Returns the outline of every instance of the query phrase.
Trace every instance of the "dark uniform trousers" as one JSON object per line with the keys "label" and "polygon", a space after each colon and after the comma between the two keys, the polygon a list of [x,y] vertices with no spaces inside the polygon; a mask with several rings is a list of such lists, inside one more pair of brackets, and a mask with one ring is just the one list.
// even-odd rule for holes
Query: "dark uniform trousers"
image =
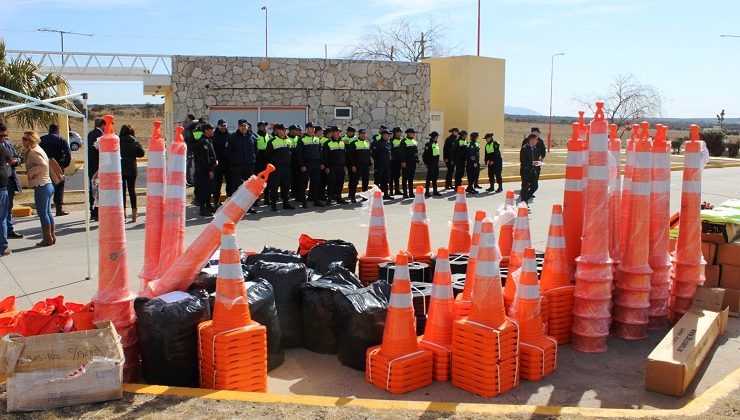
{"label": "dark uniform trousers", "polygon": [[220,203],[220,198],[222,186],[224,179],[226,182],[226,193],[230,196],[229,192],[233,192],[235,189],[232,185],[232,180],[230,176],[229,168],[225,165],[220,164],[216,166],[214,173],[216,174],[213,181],[213,189],[212,191],[213,203],[218,206]]}
{"label": "dark uniform trousers", "polygon": [[198,195],[194,198],[202,205],[206,205],[209,204],[209,200],[212,194],[213,189],[213,185],[212,181],[209,177],[209,173],[207,171],[200,169],[196,166],[194,173],[194,181],[195,191]]}
{"label": "dark uniform trousers", "polygon": [[[242,183],[254,174],[254,169],[255,169],[253,165],[232,165],[229,169],[229,173],[231,180],[230,184],[231,185],[227,184],[227,195],[230,196],[237,190]],[[269,176],[272,178],[272,175]]]}
{"label": "dark uniform trousers", "polygon": [[[267,163],[266,154],[264,150],[258,150],[257,152],[255,166],[255,173],[259,173],[265,170]],[[269,201],[269,188],[263,192],[266,203]],[[257,200],[259,202],[259,196]]]}
{"label": "dark uniform trousers", "polygon": [[502,179],[502,162],[493,161],[493,164],[488,166],[487,169],[490,188],[493,188],[494,181],[501,187],[503,186]]}
{"label": "dark uniform trousers", "polygon": [[402,189],[405,194],[408,190],[409,195],[414,192],[414,188],[413,184],[417,165],[416,162],[407,162],[405,167],[402,172]]}
{"label": "dark uniform trousers", "polygon": [[296,198],[297,201],[305,201],[305,192],[308,187],[308,199],[312,201],[318,201],[320,196],[320,182],[321,176],[320,161],[305,161],[306,172],[301,173],[302,184],[299,190],[299,194]]}
{"label": "dark uniform trousers", "polygon": [[268,179],[268,188],[270,192],[270,200],[271,204],[277,204],[278,188],[280,188],[280,195],[284,204],[288,203],[289,199],[289,189],[291,185],[291,164],[279,164],[275,166],[275,171],[271,173]]}
{"label": "dark uniform trousers", "polygon": [[374,175],[376,179],[376,185],[378,185],[384,194],[389,194],[389,191],[391,179],[390,172],[391,174],[390,166],[386,163],[385,165],[376,163],[375,168]]}
{"label": "dark uniform trousers", "polygon": [[356,169],[356,172],[352,172],[351,168],[348,169],[349,181],[349,198],[355,198],[358,186],[360,181],[362,181],[362,190],[363,192],[368,190],[369,182],[369,165],[365,164],[355,165]]}
{"label": "dark uniform trousers", "polygon": [[392,159],[390,163],[390,174],[392,185],[390,186],[393,191],[400,191],[400,179],[402,170],[401,165],[401,159]]}
{"label": "dark uniform trousers", "polygon": [[[426,190],[429,190],[431,184],[433,191],[437,191],[437,183],[439,175],[439,166],[438,162],[436,163],[432,163],[427,166],[427,171],[425,183]],[[438,158],[438,156],[434,156],[434,158]]]}
{"label": "dark uniform trousers", "polygon": [[329,167],[329,174],[327,174],[327,182],[329,189],[329,199],[340,200],[343,186],[344,182],[344,165],[334,165]]}
{"label": "dark uniform trousers", "polygon": [[538,188],[538,181],[536,173],[533,167],[525,167],[520,169],[520,174],[522,182],[520,193],[521,201],[528,201],[537,190]]}
{"label": "dark uniform trousers", "polygon": [[468,189],[473,190],[478,181],[480,169],[479,164],[477,167],[475,162],[468,162],[466,165],[467,176],[468,182]]}
{"label": "dark uniform trousers", "polygon": [[65,181],[63,180],[58,184],[54,185],[54,189],[53,200],[55,207],[56,211],[62,210],[63,203],[64,199],[64,195]]}
{"label": "dark uniform trousers", "polygon": [[445,184],[445,188],[449,188],[453,185],[452,183],[455,173],[455,166],[454,161],[450,159],[449,162],[445,162],[446,169]]}
{"label": "dark uniform trousers", "polygon": [[455,189],[462,185],[462,180],[466,169],[466,165],[464,160],[460,161],[456,161],[454,165],[455,169],[455,177],[454,181],[455,181],[454,185]]}

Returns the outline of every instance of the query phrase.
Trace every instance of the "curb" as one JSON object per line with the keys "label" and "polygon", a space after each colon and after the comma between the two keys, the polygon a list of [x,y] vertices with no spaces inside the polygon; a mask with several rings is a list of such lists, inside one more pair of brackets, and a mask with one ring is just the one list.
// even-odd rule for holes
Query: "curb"
{"label": "curb", "polygon": [[409,401],[302,395],[282,395],[278,394],[215,390],[135,384],[123,384],[124,391],[137,394],[163,395],[269,404],[279,403],[326,407],[359,407],[378,410],[434,411],[448,413],[465,413],[495,415],[543,415],[547,416],[574,415],[588,417],[602,417],[635,418],[679,416],[697,416],[706,412],[720,399],[728,395],[740,386],[740,367],[679,409],[624,409],[498,404],[437,402]]}

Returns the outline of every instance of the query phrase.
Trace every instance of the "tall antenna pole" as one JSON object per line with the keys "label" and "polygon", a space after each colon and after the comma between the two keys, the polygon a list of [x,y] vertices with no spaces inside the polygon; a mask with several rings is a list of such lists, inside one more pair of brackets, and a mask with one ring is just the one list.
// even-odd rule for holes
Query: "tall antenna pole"
{"label": "tall antenna pole", "polygon": [[260,9],[265,12],[265,58],[268,58],[268,11],[267,6],[264,6]]}
{"label": "tall antenna pole", "polygon": [[48,28],[39,28],[41,29],[37,29],[37,31],[44,32],[51,32],[58,33],[60,34],[61,46],[61,52],[64,52],[64,35],[66,34],[91,37],[94,35],[92,34],[80,33],[60,30]]}

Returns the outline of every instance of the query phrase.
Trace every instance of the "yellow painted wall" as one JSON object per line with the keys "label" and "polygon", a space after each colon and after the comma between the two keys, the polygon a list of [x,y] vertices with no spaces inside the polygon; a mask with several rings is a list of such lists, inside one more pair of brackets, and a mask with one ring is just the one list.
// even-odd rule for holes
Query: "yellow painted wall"
{"label": "yellow painted wall", "polygon": [[478,131],[482,137],[487,132],[493,132],[496,139],[503,140],[504,130],[505,68],[505,60],[487,57],[467,56],[457,56],[455,57],[433,58],[425,60],[431,67],[431,109],[444,111],[445,132],[453,127],[465,129],[469,132]]}

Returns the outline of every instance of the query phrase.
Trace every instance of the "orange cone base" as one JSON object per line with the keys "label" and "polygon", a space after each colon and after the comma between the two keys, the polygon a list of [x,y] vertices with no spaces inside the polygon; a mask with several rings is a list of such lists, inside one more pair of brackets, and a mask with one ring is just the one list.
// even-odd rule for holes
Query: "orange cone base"
{"label": "orange cone base", "polygon": [[647,324],[649,317],[649,303],[644,307],[639,307],[635,308],[622,306],[618,304],[615,304],[613,314],[613,321],[628,324]]}
{"label": "orange cone base", "polygon": [[216,299],[214,303],[212,328],[217,331],[227,331],[248,324],[251,320],[251,318],[248,304],[246,302],[242,304],[235,304],[228,307]]}
{"label": "orange cone base", "polygon": [[545,327],[545,331],[547,330],[547,326],[549,321],[550,313],[550,306],[549,299],[545,296],[541,296],[540,303],[540,314],[541,320]]}
{"label": "orange cone base", "polygon": [[578,334],[584,336],[595,337],[608,336],[611,320],[611,316],[605,317],[585,317],[575,314],[573,315],[572,334]]}
{"label": "orange cone base", "polygon": [[454,312],[455,320],[459,320],[468,315],[471,307],[471,302],[468,298],[467,300],[463,298],[463,294],[462,293],[455,297],[454,306]]}
{"label": "orange cone base", "polygon": [[556,366],[557,345],[554,339],[547,339],[535,344],[520,343],[519,368],[521,378],[530,381],[538,381],[551,373],[555,370]]}
{"label": "orange cone base", "polygon": [[359,258],[359,278],[362,284],[366,286],[378,280],[379,276],[379,264],[387,262],[392,262],[393,260],[390,256],[384,257],[373,257],[363,256]]}
{"label": "orange cone base", "polygon": [[[514,298],[513,293],[515,293],[515,288],[512,292],[512,296],[510,297],[506,295],[506,291],[507,289],[505,287],[504,292],[504,303],[505,311],[508,315],[511,306],[513,303]],[[511,278],[507,278],[507,280],[506,284],[508,285]]]}
{"label": "orange cone base", "polygon": [[626,340],[641,340],[647,337],[648,321],[643,324],[630,324],[615,320],[612,325],[613,335],[619,338]]}
{"label": "orange cone base", "polygon": [[419,345],[420,348],[431,351],[433,355],[433,376],[435,381],[448,381],[450,373],[451,346],[445,346],[437,343],[426,341],[420,336]]}
{"label": "orange cone base", "polygon": [[468,364],[453,361],[453,368],[451,377],[452,385],[456,387],[486,398],[490,398],[513,389],[519,384],[518,365],[519,358],[515,356],[502,361],[491,366],[477,368]]}
{"label": "orange cone base", "polygon": [[574,332],[572,333],[571,348],[577,351],[589,353],[600,353],[608,350],[606,343],[607,339],[607,335],[599,336],[587,336],[578,334]]}
{"label": "orange cone base", "polygon": [[232,331],[215,334],[211,320],[199,324],[199,356],[201,368],[201,382],[203,386],[215,389],[235,389],[231,382],[233,378],[234,383],[247,381],[253,383],[255,376],[263,376],[266,384],[267,367],[266,358],[267,353],[266,338],[266,328],[254,321],[243,328]]}
{"label": "orange cone base", "polygon": [[422,349],[416,352],[391,358],[385,356],[379,353],[381,346],[375,346],[368,349],[366,359],[366,381],[393,394],[402,394],[416,390],[432,384],[433,380],[433,352]]}
{"label": "orange cone base", "polygon": [[612,303],[610,298],[604,299],[589,299],[576,297],[573,302],[573,312],[574,316],[579,316],[591,318],[606,318],[611,316],[611,311]]}
{"label": "orange cone base", "polygon": [[485,365],[492,365],[497,363],[502,357],[507,358],[512,357],[518,353],[519,329],[517,324],[507,320],[501,329],[493,329],[470,321],[466,318],[453,322],[452,354],[455,359],[455,353],[474,359],[476,364]]}
{"label": "orange cone base", "polygon": [[670,292],[671,295],[684,298],[693,299],[697,287],[701,284],[694,282],[687,282],[676,280],[674,280],[671,287]]}

